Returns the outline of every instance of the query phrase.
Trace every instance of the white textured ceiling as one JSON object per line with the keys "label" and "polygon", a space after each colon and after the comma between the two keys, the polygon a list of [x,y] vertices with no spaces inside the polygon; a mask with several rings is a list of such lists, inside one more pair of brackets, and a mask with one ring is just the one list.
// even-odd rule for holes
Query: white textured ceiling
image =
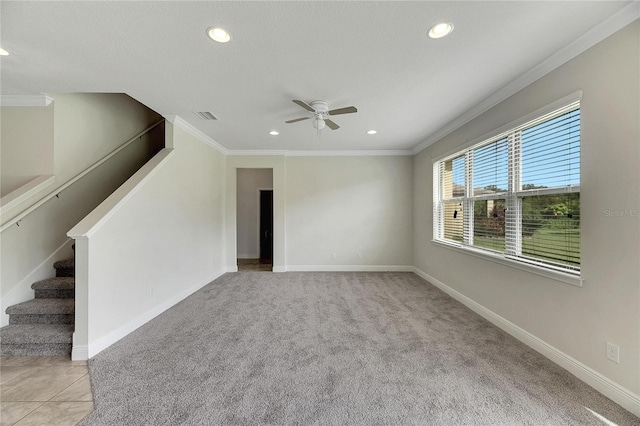
{"label": "white textured ceiling", "polygon": [[[0,83],[3,96],[54,92],[124,92],[163,115],[177,115],[229,150],[410,150],[442,131],[443,127],[568,46],[608,18],[617,14],[631,3],[607,1],[489,2],[328,2],[209,2],[167,1],[49,2],[1,1],[0,45],[13,54],[2,58]],[[291,99],[328,101],[331,109],[355,105],[360,112],[333,118],[342,127],[335,131],[324,129],[319,139],[309,120],[287,125],[284,121],[306,115]],[[454,22],[455,30],[449,37],[433,41],[425,35],[432,24],[443,20]],[[205,36],[207,27],[222,26],[232,34],[232,42],[218,45]],[[192,111],[212,111],[220,120],[212,122],[202,121]],[[274,128],[281,133],[276,138],[268,134]],[[379,133],[371,137],[365,132],[375,128]]]}

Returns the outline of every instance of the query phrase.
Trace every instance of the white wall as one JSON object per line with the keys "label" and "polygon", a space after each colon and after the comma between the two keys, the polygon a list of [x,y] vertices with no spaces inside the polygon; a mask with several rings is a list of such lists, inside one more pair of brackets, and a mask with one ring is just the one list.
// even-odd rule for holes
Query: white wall
{"label": "white wall", "polygon": [[237,170],[237,248],[238,258],[245,258],[254,259],[259,257],[259,240],[258,236],[259,230],[259,205],[258,198],[260,189],[273,189],[273,169],[245,169],[241,168]]}
{"label": "white wall", "polygon": [[[34,297],[33,291],[30,287],[33,282],[56,275],[53,266],[54,261],[72,256],[71,243],[66,233],[70,229],[145,163],[149,157],[149,152],[155,145],[150,136],[146,136],[130,145],[55,197],[21,220],[20,226],[14,225],[2,231],[0,242],[1,249],[0,292],[0,317],[2,326],[8,324],[8,315],[4,314],[7,307]],[[3,209],[2,222],[10,219],[66,182],[70,176],[82,171],[81,167],[92,164],[104,155],[150,125],[149,119],[158,120],[159,116],[127,96],[105,94],[100,96],[87,94],[91,102],[83,101],[82,95],[61,95],[65,102],[55,100],[53,104],[57,112],[54,124],[67,129],[68,138],[59,137],[55,142],[55,150],[68,153],[64,161],[72,171],[64,170],[57,174],[55,184],[48,187],[41,193],[37,193],[22,203],[17,204],[7,214]],[[76,117],[79,135],[73,134],[70,129],[74,116],[72,111],[81,110],[89,103],[94,114],[101,116],[100,121],[114,126],[112,131],[99,127],[95,138],[91,137],[90,123],[84,123],[84,113],[79,113]],[[85,140],[85,151],[93,151],[92,156],[84,155],[84,161],[73,162],[73,151],[79,149],[78,140]],[[104,99],[104,104],[100,105],[99,99]],[[3,139],[2,144],[11,143]],[[31,122],[32,127],[40,124]],[[77,106],[71,100],[79,101]]]}
{"label": "white wall", "polygon": [[216,278],[224,272],[224,218],[225,156],[179,128],[167,123],[167,131],[172,133],[173,149],[166,149],[68,233],[78,240],[76,268],[78,274],[76,280],[76,332],[74,336],[74,355],[85,349],[88,356],[92,356],[199,288]]}
{"label": "white wall", "polygon": [[412,158],[407,156],[346,157],[288,157],[286,163],[286,257],[288,270],[363,269],[379,268],[390,269],[412,266],[412,185]]}
{"label": "white wall", "polygon": [[[620,395],[628,391],[630,402],[640,394],[640,223],[638,216],[610,216],[606,211],[623,211],[640,212],[640,148],[639,23],[635,22],[524,89],[424,150],[414,158],[414,265],[421,271],[575,360],[595,372],[593,377],[612,381]],[[432,162],[469,141],[578,90],[583,90],[582,109],[581,243],[583,287],[573,286],[445,248],[432,242]],[[610,362],[605,355],[606,341],[620,346],[620,364]]]}
{"label": "white wall", "polygon": [[54,107],[52,103],[48,106],[36,107],[0,107],[0,141],[1,175],[0,179],[1,189],[0,197],[3,197],[41,175],[54,175]]}

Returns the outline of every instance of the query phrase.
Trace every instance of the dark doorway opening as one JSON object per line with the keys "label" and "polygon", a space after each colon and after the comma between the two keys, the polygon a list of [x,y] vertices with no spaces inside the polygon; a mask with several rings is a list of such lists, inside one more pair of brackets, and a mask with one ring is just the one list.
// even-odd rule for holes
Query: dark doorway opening
{"label": "dark doorway opening", "polygon": [[273,264],[273,190],[260,190],[259,203],[259,212],[260,222],[259,227],[260,231],[259,240],[259,246],[260,250],[259,257],[260,264]]}

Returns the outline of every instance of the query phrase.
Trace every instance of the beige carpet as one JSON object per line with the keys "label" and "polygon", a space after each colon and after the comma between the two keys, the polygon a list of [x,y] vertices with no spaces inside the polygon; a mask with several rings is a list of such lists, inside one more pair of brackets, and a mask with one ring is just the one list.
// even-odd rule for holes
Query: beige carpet
{"label": "beige carpet", "polygon": [[400,425],[568,425],[603,424],[593,412],[619,425],[640,424],[640,420],[531,349],[518,342],[419,277],[410,273],[285,273],[244,272],[225,275],[96,356],[89,363],[96,409],[82,424],[89,425],[211,425],[227,424]]}

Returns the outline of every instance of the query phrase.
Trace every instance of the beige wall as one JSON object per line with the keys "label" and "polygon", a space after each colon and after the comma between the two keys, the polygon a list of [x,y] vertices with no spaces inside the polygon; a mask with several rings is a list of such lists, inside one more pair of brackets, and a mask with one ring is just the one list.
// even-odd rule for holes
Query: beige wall
{"label": "beige wall", "polygon": [[286,229],[287,233],[286,256],[288,269],[311,269],[330,267],[334,265],[365,266],[390,266],[399,267],[412,265],[412,158],[407,156],[390,156],[346,157],[288,157],[286,163]]}
{"label": "beige wall", "polygon": [[66,234],[69,230],[144,164],[148,159],[149,141],[146,137],[116,154],[110,161],[103,164],[61,193],[59,197],[54,197],[21,221],[19,226],[14,225],[4,230],[0,239],[2,254],[1,260],[0,291],[2,315],[2,324],[5,325],[8,318],[3,311],[10,305],[34,298],[34,294],[30,286],[35,281],[54,276],[53,261],[73,256]]}
{"label": "beige wall", "polygon": [[[8,316],[4,313],[7,306],[34,298],[33,291],[30,287],[33,282],[54,276],[53,261],[72,256],[70,242],[66,234],[69,230],[146,162],[157,145],[152,136],[146,136],[127,147],[80,180],[49,200],[35,211],[22,219],[19,226],[13,225],[3,231],[1,236],[0,317],[2,326],[7,324]],[[54,147],[56,160],[54,167],[55,183],[3,213],[2,219],[4,223],[64,184],[72,177],[94,163],[160,118],[157,114],[125,95],[117,94],[104,94],[68,95],[54,95],[52,116],[55,129]],[[49,123],[48,116],[42,124],[45,128]],[[11,142],[2,138],[2,147]],[[36,122],[28,125],[37,127],[41,124]]]}
{"label": "beige wall", "polygon": [[63,183],[88,167],[121,145],[146,127],[160,120],[160,116],[125,94],[99,93],[63,94],[50,94],[54,99],[54,119],[55,171],[58,181]]}
{"label": "beige wall", "polygon": [[[640,192],[640,150],[639,23],[635,22],[544,77],[416,155],[414,161],[414,265],[422,271],[632,392],[640,394],[640,235]],[[573,286],[445,248],[432,242],[432,162],[470,141],[579,90],[583,90],[582,109],[581,243],[583,287]],[[605,355],[606,341],[620,346],[620,364],[610,362]],[[630,212],[619,217],[615,212]]]}
{"label": "beige wall", "polygon": [[[74,352],[77,346],[88,345],[88,355],[92,356],[196,290],[224,273],[224,194],[225,156],[179,128],[168,124],[168,132],[172,132],[173,152],[161,164],[148,170],[146,166],[82,222],[70,231],[70,235],[78,237],[77,269],[82,277],[77,277],[76,294],[77,306],[86,306],[79,314],[87,317],[87,329],[76,326],[76,333],[86,335],[74,337]],[[105,217],[97,212],[109,213]]]}
{"label": "beige wall", "polygon": [[259,205],[258,200],[259,189],[273,189],[273,169],[245,169],[241,168],[237,170],[237,250],[238,258],[259,258],[259,239],[258,235],[259,231],[258,212]]}
{"label": "beige wall", "polygon": [[[12,132],[21,135],[21,139],[5,138],[3,125],[1,144],[3,157],[2,162],[2,174],[4,186],[5,168],[4,152],[7,148],[11,154],[10,158],[21,158],[17,165],[29,170],[36,166],[40,169],[46,169],[41,163],[46,162],[47,168],[55,177],[55,184],[47,187],[16,205],[9,211],[3,211],[3,222],[15,216],[52,192],[117,148],[139,132],[163,118],[156,113],[125,94],[109,93],[59,93],[48,95],[55,100],[47,107],[29,107],[29,110],[39,110],[39,121],[30,122],[36,112],[30,113],[19,120],[20,129]],[[33,142],[21,146],[16,143],[26,141],[25,136],[46,138],[47,143]],[[8,179],[12,187],[19,183],[14,179]],[[23,125],[42,130],[24,130]],[[25,177],[20,177],[22,184],[29,182]],[[3,107],[2,112],[6,109],[15,110],[20,108]],[[2,117],[3,124],[11,115]],[[6,173],[13,173],[11,166]],[[36,151],[37,161],[32,157]]]}
{"label": "beige wall", "polygon": [[1,174],[0,178],[1,188],[0,197],[3,197],[41,175],[54,175],[54,104],[48,106],[36,107],[0,107],[0,142]]}
{"label": "beige wall", "polygon": [[409,269],[412,259],[412,159],[408,156],[334,157],[232,156],[227,160],[227,212],[226,216],[227,268],[232,271],[236,267],[237,239],[237,170],[244,168],[273,168],[274,210],[274,271],[338,269]]}

